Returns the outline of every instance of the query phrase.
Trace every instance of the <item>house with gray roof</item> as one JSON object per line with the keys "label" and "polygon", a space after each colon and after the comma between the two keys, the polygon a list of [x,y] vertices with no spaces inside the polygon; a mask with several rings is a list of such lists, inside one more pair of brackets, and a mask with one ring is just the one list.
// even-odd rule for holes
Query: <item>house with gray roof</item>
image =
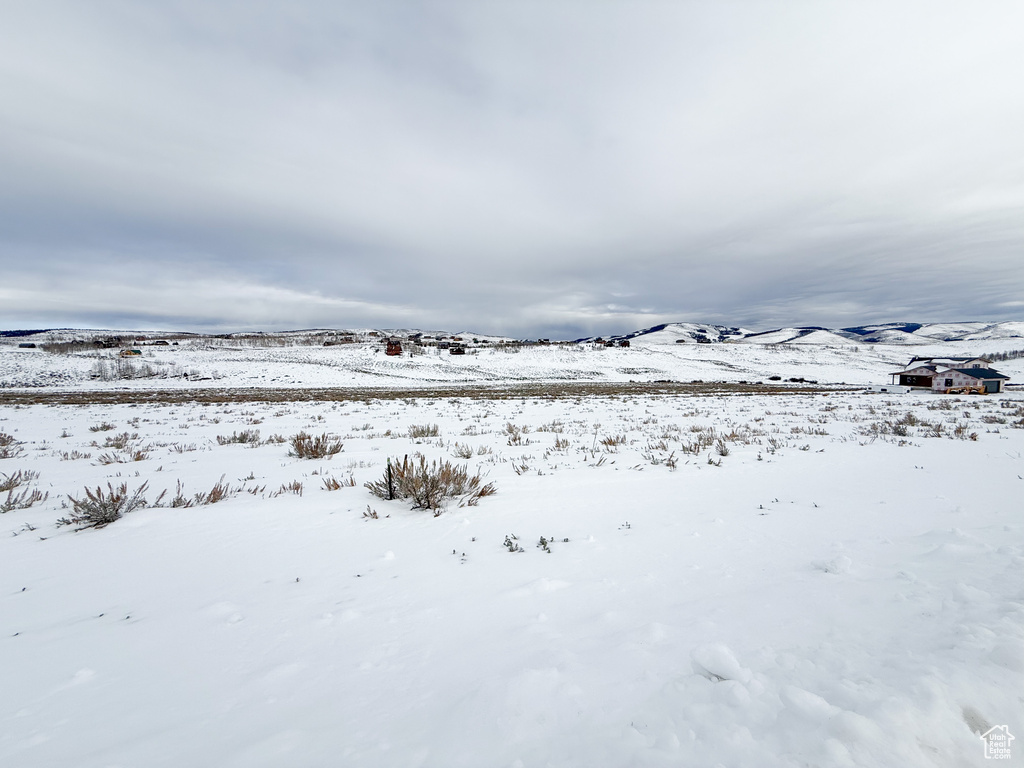
{"label": "house with gray roof", "polygon": [[891,374],[893,384],[897,383],[897,376],[899,385],[920,389],[929,389],[935,392],[955,394],[964,393],[1000,393],[1004,391],[1004,384],[1010,378],[989,367],[990,361],[981,357],[929,358],[913,357],[907,369]]}

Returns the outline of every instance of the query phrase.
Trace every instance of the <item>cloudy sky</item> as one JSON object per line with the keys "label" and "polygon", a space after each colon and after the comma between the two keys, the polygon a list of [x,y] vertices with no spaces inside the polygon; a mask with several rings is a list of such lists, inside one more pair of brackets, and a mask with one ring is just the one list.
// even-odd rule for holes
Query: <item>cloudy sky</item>
{"label": "cloudy sky", "polygon": [[95,327],[225,330],[330,327],[422,327],[562,338],[631,330],[677,319],[765,328],[786,325],[842,326],[884,321],[1024,319],[1024,2],[639,1],[311,2],[3,0],[0,4],[0,328]]}

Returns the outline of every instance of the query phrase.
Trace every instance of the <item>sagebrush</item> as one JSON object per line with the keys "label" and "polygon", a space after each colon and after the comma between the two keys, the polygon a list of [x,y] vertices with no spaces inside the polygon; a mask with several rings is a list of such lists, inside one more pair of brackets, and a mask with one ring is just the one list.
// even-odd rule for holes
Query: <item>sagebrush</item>
{"label": "sagebrush", "polygon": [[0,459],[10,458],[14,458],[22,453],[20,446],[21,445],[13,436],[6,433],[0,432]]}
{"label": "sagebrush", "polygon": [[300,432],[290,439],[291,448],[289,452],[289,456],[305,459],[319,459],[328,458],[342,451],[343,445],[340,440],[330,437],[325,433],[318,437],[314,437],[305,432]]}
{"label": "sagebrush", "polygon": [[149,482],[145,482],[133,492],[129,493],[126,482],[115,488],[109,482],[106,494],[100,486],[93,490],[85,487],[85,499],[79,499],[69,495],[69,499],[74,510],[72,514],[57,521],[58,526],[65,525],[78,525],[77,531],[89,528],[102,528],[136,509],[147,506],[145,495]]}
{"label": "sagebrush", "polygon": [[224,435],[217,435],[216,440],[219,445],[225,445],[238,443],[256,445],[260,444],[260,430],[244,430],[240,432],[233,431],[230,436]]}
{"label": "sagebrush", "polygon": [[446,499],[461,497],[460,505],[476,506],[480,498],[494,494],[496,490],[494,483],[484,484],[481,473],[470,476],[467,465],[454,465],[447,461],[440,462],[436,460],[428,464],[425,456],[420,453],[415,461],[408,458],[389,460],[384,475],[380,480],[364,484],[373,494],[383,499],[411,499],[413,508],[433,510],[438,515]]}

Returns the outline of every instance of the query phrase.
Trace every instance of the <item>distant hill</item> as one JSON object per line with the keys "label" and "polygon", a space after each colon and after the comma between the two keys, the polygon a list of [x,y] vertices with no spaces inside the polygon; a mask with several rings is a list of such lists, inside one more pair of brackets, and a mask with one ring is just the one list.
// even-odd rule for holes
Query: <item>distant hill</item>
{"label": "distant hill", "polygon": [[[947,342],[1001,340],[1017,338],[1024,339],[1024,321],[1009,321],[997,323],[970,322],[954,323],[890,323],[831,329],[819,326],[789,327],[760,331],[752,331],[739,327],[687,322],[667,323],[628,333],[602,337],[612,341],[626,340],[643,344],[710,343],[736,342],[766,344],[810,344],[833,345],[868,344],[901,345],[919,345]],[[593,337],[578,341],[594,341]]]}
{"label": "distant hill", "polygon": [[[828,346],[866,344],[893,345],[923,345],[948,342],[982,342],[1024,338],[1024,321],[1007,321],[996,323],[974,322],[933,323],[895,322],[832,329],[820,326],[786,327],[756,331],[740,327],[696,322],[665,323],[635,331],[598,337],[585,337],[572,340],[579,343],[605,341],[638,343],[644,345],[742,343],[757,344],[795,344]],[[161,331],[77,329],[0,330],[0,338],[37,337],[32,341],[51,342],[94,339],[118,335],[127,337],[164,338],[176,337],[251,338],[256,336],[310,340],[335,334],[412,336],[419,334],[433,337],[458,336],[486,343],[510,343],[516,341],[511,337],[465,331],[453,334],[446,331],[408,328],[396,329],[312,329],[264,332],[259,331],[213,334]]]}

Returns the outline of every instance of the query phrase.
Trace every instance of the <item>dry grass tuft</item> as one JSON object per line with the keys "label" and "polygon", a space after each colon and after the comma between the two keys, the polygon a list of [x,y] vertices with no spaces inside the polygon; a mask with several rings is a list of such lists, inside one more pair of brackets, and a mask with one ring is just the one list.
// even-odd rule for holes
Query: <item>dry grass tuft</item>
{"label": "dry grass tuft", "polygon": [[345,487],[355,487],[356,483],[355,478],[350,474],[345,480],[339,480],[332,476],[324,477],[323,482],[325,490],[332,491],[338,490]]}
{"label": "dry grass tuft", "polygon": [[303,482],[295,480],[290,483],[282,485],[278,491],[271,493],[271,497],[275,497],[280,496],[286,493],[293,493],[301,497],[303,492]]}
{"label": "dry grass tuft", "polygon": [[224,480],[223,474],[219,481],[205,494],[200,493],[195,495],[195,501],[197,505],[207,505],[216,503],[238,492],[232,489]]}

